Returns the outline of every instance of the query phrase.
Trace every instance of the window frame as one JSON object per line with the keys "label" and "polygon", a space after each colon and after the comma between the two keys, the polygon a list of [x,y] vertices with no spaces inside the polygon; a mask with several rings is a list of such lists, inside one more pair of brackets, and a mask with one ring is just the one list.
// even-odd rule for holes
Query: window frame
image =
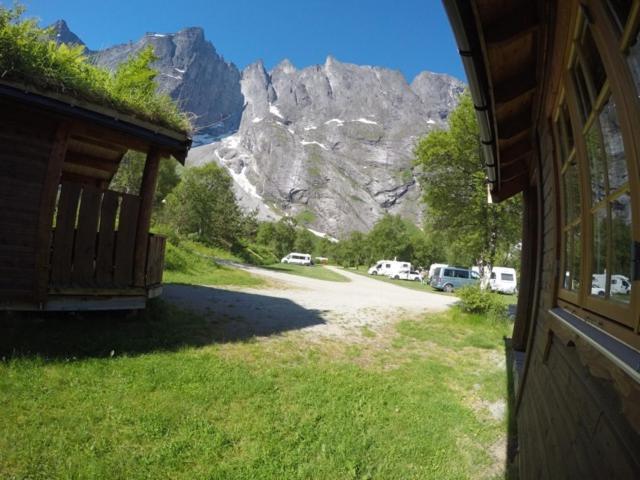
{"label": "window frame", "polygon": [[[557,176],[556,183],[559,189],[558,201],[560,205],[558,226],[560,263],[557,294],[558,304],[571,310],[581,312],[583,318],[597,320],[598,326],[640,347],[640,280],[629,278],[632,287],[628,304],[591,296],[593,251],[593,214],[603,208],[608,212],[607,221],[611,222],[611,202],[627,193],[630,199],[631,217],[631,242],[640,242],[640,141],[636,119],[640,117],[640,96],[627,63],[627,51],[636,38],[640,38],[640,0],[634,0],[625,26],[621,31],[606,1],[585,0],[589,18],[579,8],[568,48],[567,62],[563,70],[559,93],[555,101],[551,122]],[[596,203],[591,201],[590,167],[585,135],[595,123],[609,99],[614,102],[619,123],[628,173],[628,181],[611,193],[606,187],[606,195]],[[578,292],[565,289],[565,246],[569,233],[576,225],[580,225],[581,253],[580,263],[581,281]],[[606,75],[603,85],[599,92],[593,91],[593,82],[583,60],[584,56],[579,43],[584,28],[588,28]],[[580,195],[579,214],[577,219],[567,220],[564,176],[573,154],[577,163]],[[580,63],[592,108],[585,117],[573,69],[576,63]],[[562,119],[563,107],[569,112],[570,127],[573,131],[573,148],[566,144],[567,135],[560,131],[566,127]],[[612,259],[612,229],[607,228],[607,269]],[[605,166],[605,181],[607,186],[609,171]],[[636,334],[630,337],[624,332]],[[638,92],[631,95],[623,92]]]}

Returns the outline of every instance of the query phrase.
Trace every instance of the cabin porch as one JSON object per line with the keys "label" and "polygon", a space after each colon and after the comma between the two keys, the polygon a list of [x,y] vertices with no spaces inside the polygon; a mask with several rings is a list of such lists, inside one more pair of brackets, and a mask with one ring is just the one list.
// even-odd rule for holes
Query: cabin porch
{"label": "cabin porch", "polygon": [[[0,171],[0,217],[3,227],[0,233],[0,310],[91,310],[144,308],[147,299],[160,295],[164,261],[165,239],[149,232],[160,158],[172,156],[183,162],[190,144],[189,137],[109,112],[92,110],[92,105],[70,105],[65,102],[0,84],[0,155],[3,167]],[[137,192],[127,193],[110,190],[110,184],[128,150],[140,152],[146,156],[141,183]]]}

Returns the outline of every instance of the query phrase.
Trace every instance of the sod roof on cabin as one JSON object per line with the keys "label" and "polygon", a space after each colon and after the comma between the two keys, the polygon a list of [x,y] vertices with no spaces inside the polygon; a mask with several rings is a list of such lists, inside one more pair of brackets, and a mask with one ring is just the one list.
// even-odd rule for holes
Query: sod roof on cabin
{"label": "sod roof on cabin", "polygon": [[71,98],[125,115],[187,136],[191,129],[189,121],[169,96],[158,93],[154,81],[156,73],[150,66],[154,59],[153,52],[146,50],[113,73],[91,64],[85,55],[83,46],[69,46],[52,41],[51,30],[39,28],[34,20],[21,18],[22,8],[8,9],[0,5],[0,82],[23,86],[42,95],[52,94],[57,98]]}

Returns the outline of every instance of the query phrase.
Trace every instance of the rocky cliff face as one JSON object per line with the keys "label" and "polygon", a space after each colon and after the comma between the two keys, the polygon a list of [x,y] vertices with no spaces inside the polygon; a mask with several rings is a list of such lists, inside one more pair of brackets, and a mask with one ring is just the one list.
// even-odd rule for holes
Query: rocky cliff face
{"label": "rocky cliff face", "polygon": [[148,33],[137,42],[119,45],[94,53],[92,57],[95,63],[112,70],[132,55],[152,44],[158,60],[153,66],[159,71],[158,80],[161,91],[165,92],[175,99],[183,110],[192,113],[192,122],[196,129],[196,134],[207,134],[215,137],[237,129],[240,122],[244,102],[240,88],[240,73],[234,64],[226,62],[216,51],[212,44],[205,39],[203,29],[195,27],[182,30],[174,34]]}
{"label": "rocky cliff face", "polygon": [[[233,64],[225,61],[205,38],[201,28],[189,28],[174,34],[149,33],[136,42],[112,47],[92,54],[95,63],[111,69],[148,45],[152,45],[159,59],[156,64],[160,89],[175,98],[184,110],[193,113],[196,127],[195,144],[187,160],[188,166],[215,162],[225,167],[234,179],[237,196],[245,209],[258,210],[260,218],[276,218],[283,215],[295,216],[311,229],[338,237],[355,230],[367,231],[385,212],[396,213],[418,223],[422,220],[421,192],[412,165],[414,147],[418,139],[433,128],[443,128],[464,87],[461,81],[447,75],[422,72],[409,85],[400,72],[384,68],[353,65],[328,57],[325,64],[299,69],[286,59],[269,72],[259,60],[240,73]],[[61,41],[75,43],[82,42],[70,32],[64,23],[57,22]]]}
{"label": "rocky cliff face", "polygon": [[342,63],[329,56],[324,64],[298,70],[286,59],[268,73],[261,62],[248,66],[242,73],[241,85],[246,104],[238,131],[218,142],[192,150],[187,161],[190,166],[215,161],[227,167],[243,190],[242,201],[249,205],[251,201],[269,204],[272,212],[301,218],[312,229],[339,236],[354,230],[366,231],[386,212],[399,214],[419,223],[422,215],[421,194],[412,166],[413,150],[417,139],[432,129],[444,127],[448,116],[463,89],[463,84],[449,76],[423,72],[409,86],[399,71]]}

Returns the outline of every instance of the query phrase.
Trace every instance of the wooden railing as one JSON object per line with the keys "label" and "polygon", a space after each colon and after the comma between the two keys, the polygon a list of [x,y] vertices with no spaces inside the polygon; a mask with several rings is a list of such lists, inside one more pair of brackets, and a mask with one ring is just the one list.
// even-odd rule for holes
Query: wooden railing
{"label": "wooden railing", "polygon": [[116,192],[70,182],[61,182],[55,216],[55,224],[51,240],[50,289],[67,288],[120,289],[134,287],[134,272],[140,268],[145,274],[145,286],[161,283],[164,256],[164,238],[156,236],[150,236],[144,265],[135,265],[136,236],[138,227],[138,214],[141,200],[138,196]]}

